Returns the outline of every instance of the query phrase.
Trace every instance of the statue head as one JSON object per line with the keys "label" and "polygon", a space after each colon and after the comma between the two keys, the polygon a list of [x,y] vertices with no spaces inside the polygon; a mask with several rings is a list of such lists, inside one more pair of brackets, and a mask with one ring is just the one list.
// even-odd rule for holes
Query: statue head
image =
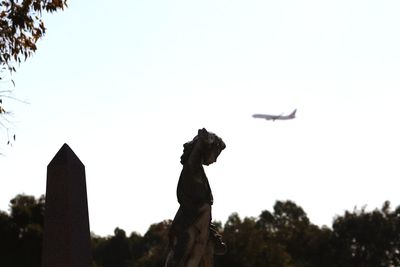
{"label": "statue head", "polygon": [[200,154],[201,156],[200,160],[203,165],[209,165],[215,162],[221,152],[226,146],[222,139],[212,132],[208,132],[205,128],[198,130],[198,134],[193,138],[193,140],[184,144],[184,149],[183,153],[181,157],[181,164],[185,164],[189,157],[193,149],[196,145],[200,146],[199,148],[201,152]]}

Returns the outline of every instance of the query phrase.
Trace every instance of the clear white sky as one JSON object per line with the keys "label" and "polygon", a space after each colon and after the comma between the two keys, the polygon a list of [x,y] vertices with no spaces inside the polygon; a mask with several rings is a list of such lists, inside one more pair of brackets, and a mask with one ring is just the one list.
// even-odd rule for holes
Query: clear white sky
{"label": "clear white sky", "polygon": [[[31,104],[3,102],[16,113],[13,119],[17,140],[11,149],[2,144],[0,200],[0,210],[8,210],[8,201],[20,192],[38,196],[45,193],[47,165],[63,143],[67,142],[86,166],[91,231],[101,235],[112,234],[115,227],[144,233],[151,223],[173,218],[178,206],[175,191],[181,168],[179,161],[183,143],[190,140],[203,126],[221,136],[227,145],[216,164],[205,168],[216,200],[213,209],[214,218],[224,223],[231,212],[238,212],[240,216],[257,216],[265,209],[271,210],[276,200],[292,200],[304,208],[313,223],[330,226],[334,216],[364,205],[369,209],[380,207],[385,200],[390,200],[393,206],[400,205],[399,183],[400,171],[400,75],[400,1],[337,0],[333,1],[263,0],[141,1],[69,0],[69,9],[47,17],[47,35],[40,41],[37,53],[20,67],[13,77],[16,83],[15,95]],[[290,121],[270,122],[251,118],[252,113],[288,113],[298,108],[297,118]],[[5,131],[0,131],[1,137],[5,142]]]}

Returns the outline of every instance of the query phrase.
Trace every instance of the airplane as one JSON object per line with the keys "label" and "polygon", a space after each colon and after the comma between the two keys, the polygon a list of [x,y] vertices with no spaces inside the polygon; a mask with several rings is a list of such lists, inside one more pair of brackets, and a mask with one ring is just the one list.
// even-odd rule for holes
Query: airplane
{"label": "airplane", "polygon": [[287,115],[281,115],[283,114],[277,115],[259,114],[255,114],[251,116],[254,118],[261,118],[263,119],[275,121],[276,120],[285,120],[294,119],[297,109],[295,109],[291,114]]}

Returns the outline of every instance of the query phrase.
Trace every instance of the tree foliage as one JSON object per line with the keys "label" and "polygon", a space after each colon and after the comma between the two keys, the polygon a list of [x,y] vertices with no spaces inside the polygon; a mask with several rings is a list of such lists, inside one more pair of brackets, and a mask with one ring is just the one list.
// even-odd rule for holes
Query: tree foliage
{"label": "tree foliage", "polygon": [[346,211],[344,215],[336,218],[333,224],[334,235],[333,240],[336,251],[336,258],[342,262],[350,263],[350,265],[355,267],[370,266],[400,266],[400,206],[393,211],[390,210],[390,202],[385,202],[380,210],[377,209],[371,212],[367,212],[363,209],[350,212]]}
{"label": "tree foliage", "polygon": [[16,72],[15,64],[20,63],[32,55],[37,50],[36,43],[45,33],[46,28],[42,19],[42,13],[45,12],[53,13],[59,10],[63,10],[66,6],[66,0],[1,0],[0,5],[0,63],[2,68],[6,68],[11,72]]}
{"label": "tree foliage", "polygon": [[[348,211],[334,219],[332,228],[317,226],[311,223],[303,209],[292,201],[276,201],[272,211],[265,210],[257,217],[248,217],[242,218],[236,213],[232,214],[224,224],[214,222],[223,233],[223,238],[229,247],[225,256],[215,256],[216,266],[223,267],[321,267],[325,267],[400,266],[400,206],[392,210],[389,202],[385,202],[382,208],[369,212],[364,209]],[[10,208],[8,213],[0,211],[0,266],[11,267],[19,266],[30,267],[41,266],[41,249],[44,207],[44,196],[37,199],[31,196],[19,195],[10,201]],[[105,237],[92,235],[93,267],[154,267],[163,266],[166,257],[168,241],[168,230],[172,221],[168,220],[152,224],[144,235],[134,232],[129,235],[122,229],[116,227],[113,235]]]}
{"label": "tree foliage", "polygon": [[[44,22],[41,15],[46,12],[51,13],[64,9],[67,5],[67,0],[0,0],[0,81],[2,81],[7,74],[11,74],[16,71],[16,66],[29,57],[37,50],[37,41],[44,36],[46,30]],[[11,113],[3,106],[3,98],[13,98],[11,94],[11,90],[0,90],[0,127],[6,129],[7,133],[7,143],[10,144],[15,140],[15,134],[11,139],[8,132],[9,124],[8,115]],[[13,80],[10,81],[14,84]]]}
{"label": "tree foliage", "polygon": [[38,267],[42,266],[41,265],[42,238],[44,211],[44,198],[43,196],[36,200],[33,196],[22,195],[18,195],[10,201],[10,214],[0,212],[0,266],[11,267],[29,267],[27,266]]}

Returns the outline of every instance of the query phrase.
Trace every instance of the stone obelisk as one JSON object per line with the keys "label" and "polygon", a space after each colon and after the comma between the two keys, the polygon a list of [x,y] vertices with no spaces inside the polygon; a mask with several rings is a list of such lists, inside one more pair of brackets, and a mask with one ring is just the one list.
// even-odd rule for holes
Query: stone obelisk
{"label": "stone obelisk", "polygon": [[64,144],[49,164],[47,168],[47,177],[46,194],[45,213],[42,266],[45,267],[91,267],[92,265],[89,220],[88,215],[87,195],[85,173],[85,167],[68,145]]}

